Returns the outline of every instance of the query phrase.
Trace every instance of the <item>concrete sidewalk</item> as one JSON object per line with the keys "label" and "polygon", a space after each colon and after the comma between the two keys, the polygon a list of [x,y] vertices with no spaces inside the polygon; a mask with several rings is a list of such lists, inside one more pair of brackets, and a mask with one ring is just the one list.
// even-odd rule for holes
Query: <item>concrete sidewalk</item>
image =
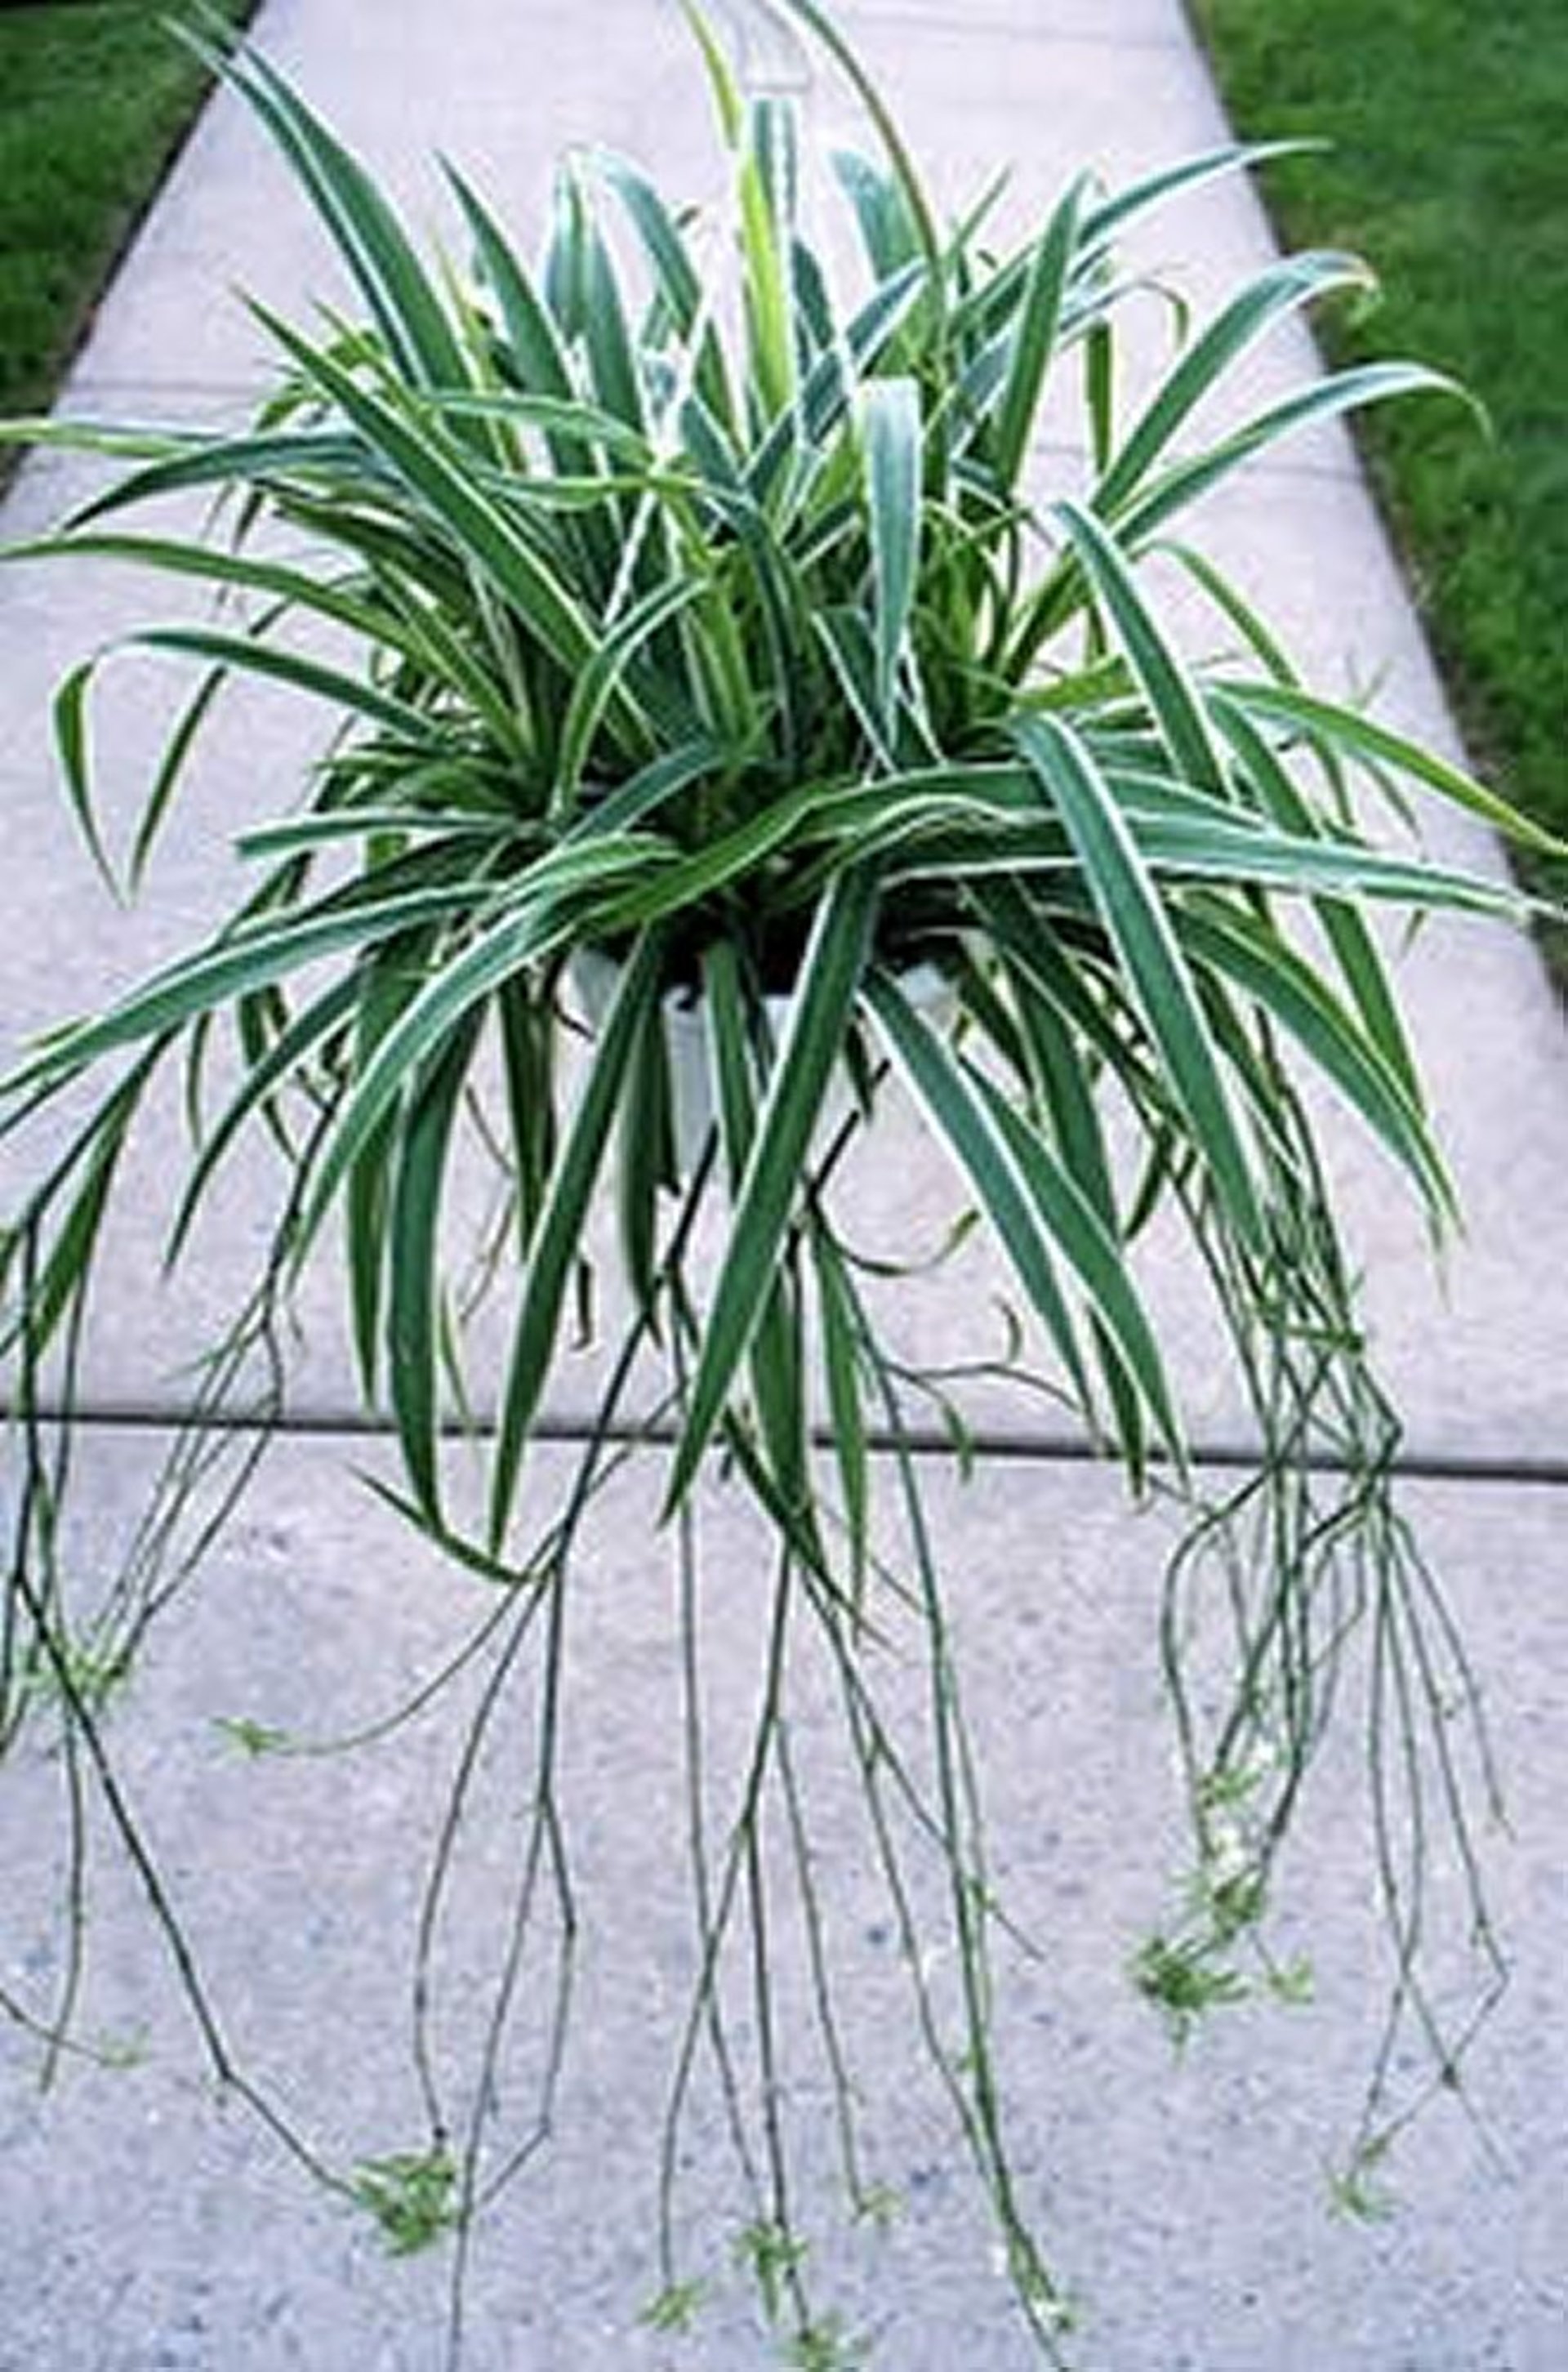
{"label": "concrete sidewalk", "polygon": [[[1408,1422],[1409,1506],[1486,1682],[1514,1831],[1487,1839],[1492,1891],[1516,1979],[1472,2061],[1466,2107],[1441,2100],[1411,2133],[1393,2169],[1402,2215],[1368,2228],[1329,2219],[1322,2173],[1354,2122],[1386,1976],[1367,1890],[1353,1734],[1330,1760],[1287,1870],[1292,1933],[1318,1972],[1314,2007],[1234,2012],[1178,2061],[1121,1974],[1130,1948],[1167,1914],[1183,1856],[1156,1655],[1160,1537],[1029,1413],[1006,1415],[1022,1452],[945,1494],[945,1558],[964,1579],[971,1695],[1006,1902],[1048,1949],[1013,1971],[1002,2019],[1022,2178],[1086,2317],[1080,2362],[1102,2372],[1561,2372],[1568,2363],[1568,1882],[1561,1824],[1568,1773],[1568,1035],[1531,952],[1497,933],[1450,924],[1424,935],[1401,975],[1471,1227],[1443,1282],[1432,1277],[1415,1214],[1364,1145],[1342,1147],[1348,1233],[1367,1267],[1383,1370]],[[305,1308],[312,1340],[286,1434],[125,1712],[126,1779],[201,1944],[227,2026],[337,2164],[417,2145],[421,2108],[406,2050],[411,1935],[452,1738],[423,1730],[352,1762],[244,1762],[212,1734],[214,1714],[243,1715],[308,1736],[368,1723],[451,1652],[471,1606],[351,1475],[378,1452],[349,1433],[355,1407],[332,1279]],[[441,2362],[446,2270],[438,2254],[394,2263],[237,2108],[213,2109],[151,1921],[107,1849],[97,1863],[87,2032],[145,2030],[145,2063],[122,2074],[71,2067],[46,2100],[30,2085],[37,2054],[0,2024],[0,2372],[424,2371]],[[656,2140],[688,1929],[660,1593],[645,1587],[652,1500],[629,1482],[584,1579],[572,1787],[585,1932],[577,2021],[554,2144],[480,2236],[470,2301],[470,2372],[593,2372],[609,2365],[727,2372],[772,2360],[712,2246],[722,2297],[683,2342],[636,2322],[652,2290]],[[431,155],[450,155],[509,223],[538,220],[552,159],[573,139],[621,146],[695,197],[712,179],[706,102],[673,0],[265,0],[256,37],[417,216],[448,230]],[[1215,144],[1225,129],[1178,0],[843,0],[838,12],[953,205],[1012,162],[1016,210],[1037,210],[1085,160],[1112,181]],[[246,709],[224,723],[171,830],[145,915],[105,913],[70,831],[49,744],[50,695],[65,668],[144,612],[145,587],[78,565],[0,576],[0,772],[15,929],[0,953],[0,1052],[186,940],[222,895],[227,841],[258,772],[298,755],[297,727]],[[204,117],[104,307],[64,401],[93,416],[237,418],[254,391],[258,343],[231,286],[294,313],[333,285],[320,239],[252,120],[225,97]],[[845,1867],[835,1917],[857,1945],[882,2166],[908,2209],[889,2236],[830,2251],[832,2298],[896,2372],[1012,2372],[1032,2361],[902,2018],[886,1913]],[[1344,438],[1316,433],[1213,502],[1209,537],[1324,690],[1380,683],[1380,715],[1441,746],[1454,740],[1418,630]],[[133,1211],[97,1308],[86,1368],[92,1428],[75,1555],[121,1552],[186,1390],[180,1371],[247,1275],[258,1223],[243,1199],[226,1204],[177,1296],[149,1289],[157,1222]],[[0,1796],[0,1986],[39,1999],[59,1973],[52,1847],[36,1848],[44,1774]],[[1229,182],[1173,206],[1138,257],[1212,302],[1270,251],[1253,194]],[[132,666],[107,690],[97,736],[130,813],[168,714]],[[79,466],[38,456],[14,486],[0,527],[17,536],[58,516]],[[914,1141],[895,1181],[899,1222],[935,1236],[952,1192]],[[729,1600],[714,1616],[715,1664],[747,1702],[756,1684],[756,1609]],[[982,1263],[940,1289],[923,1349],[964,1343],[988,1283]],[[464,1878],[476,1905],[505,1882],[515,1837],[499,1809],[492,1845]],[[750,1576],[758,1561],[733,1509],[716,1504],[714,1573]],[[465,2041],[481,1960],[445,1971],[450,2047]],[[814,2063],[797,2076],[795,2103],[830,2157],[829,2093]],[[1228,1447],[1237,1414],[1219,1379],[1194,1405],[1200,1442]],[[1269,350],[1251,391],[1285,387],[1310,356],[1300,336]],[[853,110],[823,70],[806,100],[819,129],[853,129]],[[1445,819],[1434,845],[1486,866],[1496,855]],[[714,2150],[690,2169],[694,2203],[719,2190]],[[568,1429],[587,1401],[568,1376],[554,1412]],[[1066,441],[1035,457],[1042,474],[1074,469]],[[1198,1327],[1173,1278],[1168,1316]]]}

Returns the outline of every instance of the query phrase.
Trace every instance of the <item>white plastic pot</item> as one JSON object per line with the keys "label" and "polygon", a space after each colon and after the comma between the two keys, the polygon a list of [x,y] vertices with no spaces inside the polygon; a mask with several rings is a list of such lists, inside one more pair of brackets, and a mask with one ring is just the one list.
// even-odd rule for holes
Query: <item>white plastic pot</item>
{"label": "white plastic pot", "polygon": [[[700,1156],[714,1122],[715,1103],[709,1060],[708,1034],[700,991],[668,995],[662,1015],[669,1066],[672,1122],[678,1159],[682,1171],[689,1170]],[[571,977],[586,1019],[596,1031],[602,1026],[613,1001],[622,968],[613,959],[589,948],[572,956]],[[958,1003],[950,983],[934,964],[922,962],[900,973],[900,983],[912,1005],[937,1028],[946,1028],[954,1017]],[[836,1125],[849,1109],[849,1089],[841,1076],[832,1087],[823,1107],[823,1122]],[[775,1039],[784,1032],[792,999],[777,995],[765,1000]]]}

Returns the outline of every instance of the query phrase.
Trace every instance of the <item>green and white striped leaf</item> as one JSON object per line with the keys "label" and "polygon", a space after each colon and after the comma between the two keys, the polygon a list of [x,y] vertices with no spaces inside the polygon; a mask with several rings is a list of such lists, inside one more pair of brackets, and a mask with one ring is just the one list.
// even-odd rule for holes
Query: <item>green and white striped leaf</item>
{"label": "green and white striped leaf", "polygon": [[1224,774],[1197,688],[1162,634],[1112,537],[1089,511],[1065,501],[1055,508],[1087,576],[1111,620],[1129,662],[1146,696],[1154,726],[1165,742],[1179,778],[1196,787],[1219,790]]}
{"label": "green and white striped leaf", "polygon": [[398,1133],[396,1175],[387,1215],[387,1372],[403,1461],[421,1509],[432,1521],[441,1521],[438,1474],[437,1347],[439,1332],[438,1241],[443,1189],[460,1097],[477,1043],[479,1017],[470,1011],[441,1044],[429,1069],[411,1082],[407,1108]]}
{"label": "green and white striped leaf", "polygon": [[1245,1241],[1260,1252],[1266,1244],[1264,1222],[1252,1171],[1223,1081],[1217,1053],[1179,948],[1136,845],[1099,771],[1075,735],[1055,719],[1042,716],[1019,722],[1013,738],[1035,771],[1074,843],[1086,888],[1118,956],[1151,1037],[1160,1051],[1172,1091],[1190,1121],[1195,1142]]}
{"label": "green and white striped leaf", "polygon": [[0,1084],[8,1098],[43,1080],[72,1075],[108,1054],[168,1030],[179,1030],[314,961],[362,949],[414,926],[473,911],[477,886],[470,880],[396,892],[382,898],[337,894],[311,908],[222,934],[198,950],[158,970],[104,1014],[53,1032]]}
{"label": "green and white striped leaf", "polygon": [[1216,686],[1246,713],[1296,728],[1305,739],[1344,760],[1391,770],[1425,785],[1451,802],[1492,825],[1509,841],[1557,858],[1568,857],[1568,845],[1436,753],[1357,711],[1320,699],[1295,686],[1225,679]]}
{"label": "green and white striped leaf", "polygon": [[866,384],[862,398],[872,564],[877,692],[885,731],[890,741],[896,730],[897,678],[906,642],[918,566],[921,531],[921,429],[919,389],[911,379],[880,378]]}
{"label": "green and white striped leaf", "polygon": [[1068,275],[1071,268],[1086,185],[1082,178],[1075,180],[1057,205],[1035,250],[1015,327],[1006,378],[995,409],[995,467],[1001,488],[1009,492],[1016,486],[1033,429],[1047,373],[1055,351]]}
{"label": "green and white striped leaf", "polygon": [[591,1065],[557,1156],[547,1198],[533,1237],[503,1397],[492,1471],[488,1526],[490,1552],[498,1554],[508,1529],[525,1450],[555,1349],[568,1280],[581,1254],[588,1212],[633,1054],[658,995],[663,948],[656,934],[638,942],[625,968],[608,1018],[595,1043]]}
{"label": "green and white striped leaf", "polygon": [[186,37],[210,66],[242,94],[273,133],[331,235],[393,355],[411,378],[426,386],[455,387],[467,378],[463,355],[443,305],[391,209],[366,170],[266,59],[251,47],[221,53],[189,32]]}
{"label": "green and white striped leaf", "polygon": [[1103,518],[1115,515],[1195,409],[1265,330],[1285,315],[1329,293],[1367,289],[1373,277],[1360,259],[1343,254],[1310,252],[1282,259],[1271,265],[1233,299],[1194,342],[1163,382],[1099,477],[1092,497],[1093,507]]}
{"label": "green and white striped leaf", "polygon": [[992,1102],[978,1075],[923,1022],[896,982],[884,971],[875,971],[866,980],[864,994],[900,1074],[970,1184],[985,1216],[1005,1249],[1021,1287],[1051,1338],[1086,1415],[1092,1407],[1088,1380],[1072,1315],[1056,1273],[1051,1229],[1041,1227],[1039,1205],[1018,1169],[1016,1145],[1000,1125],[998,1104]]}
{"label": "green and white striped leaf", "polygon": [[736,1215],[703,1331],[702,1349],[668,1491],[667,1509],[674,1507],[691,1488],[703,1455],[719,1424],[734,1378],[760,1321],[785,1233],[795,1210],[829,1080],[840,1056],[868,951],[879,890],[869,869],[841,875],[822,904],[807,945],[738,1198]]}
{"label": "green and white striped leaf", "polygon": [[1179,935],[1190,958],[1221,973],[1292,1035],[1318,1068],[1334,1084],[1411,1176],[1434,1216],[1452,1217],[1457,1208],[1452,1189],[1419,1105],[1411,1099],[1403,1079],[1331,994],[1310,964],[1261,919],[1213,902],[1185,908],[1178,919]]}

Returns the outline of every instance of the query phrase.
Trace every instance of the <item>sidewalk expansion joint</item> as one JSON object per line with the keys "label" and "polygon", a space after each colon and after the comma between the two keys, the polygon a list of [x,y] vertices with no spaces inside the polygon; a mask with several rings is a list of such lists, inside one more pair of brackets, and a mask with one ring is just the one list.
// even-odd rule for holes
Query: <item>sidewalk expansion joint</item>
{"label": "sidewalk expansion joint", "polygon": [[[284,1437],[396,1439],[391,1420],[358,1412],[309,1409],[265,1418],[253,1413],[204,1414],[146,1403],[104,1402],[73,1409],[70,1420],[79,1428],[130,1432],[270,1433]],[[1388,1471],[1405,1480],[1568,1489],[1568,1457],[1424,1449],[1417,1445],[1401,1448],[1388,1459]],[[1082,1436],[978,1425],[964,1433],[965,1457],[1021,1463],[1110,1466],[1121,1461]],[[541,1419],[533,1428],[533,1439],[552,1446],[586,1445],[596,1438],[611,1444],[668,1448],[679,1441],[680,1428],[666,1421],[645,1424],[628,1418],[599,1427],[588,1416],[563,1415]],[[940,1426],[911,1424],[898,1439],[886,1427],[867,1428],[866,1445],[871,1453],[954,1457],[958,1452],[953,1436]],[[1259,1447],[1238,1436],[1194,1438],[1188,1446],[1188,1460],[1195,1468],[1244,1471],[1258,1463]],[[1303,1471],[1335,1474],[1353,1471],[1350,1459],[1318,1451],[1297,1461]],[[496,1430],[494,1419],[443,1425],[446,1439],[491,1439]],[[64,1413],[58,1403],[38,1403],[32,1422],[45,1427],[59,1424]],[[818,1423],[810,1428],[813,1448],[833,1447],[831,1428]],[[20,1413],[14,1404],[0,1399],[0,1424],[15,1422]],[[1150,1464],[1169,1466],[1169,1452],[1150,1448]]]}
{"label": "sidewalk expansion joint", "polygon": [[1121,55],[1130,51],[1191,54],[1191,38],[1182,23],[1167,31],[1118,27],[1114,31],[1083,25],[1040,29],[1019,23],[1016,16],[1000,13],[981,15],[967,13],[958,6],[938,13],[915,6],[899,6],[889,0],[889,4],[860,12],[856,29],[890,27],[912,32],[1005,41],[1046,48],[1086,50]]}

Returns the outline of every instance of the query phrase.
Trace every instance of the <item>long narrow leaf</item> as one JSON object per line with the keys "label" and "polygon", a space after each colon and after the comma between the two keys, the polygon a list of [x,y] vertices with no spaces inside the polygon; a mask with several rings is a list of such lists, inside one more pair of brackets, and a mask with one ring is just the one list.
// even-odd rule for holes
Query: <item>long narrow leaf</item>
{"label": "long narrow leaf", "polygon": [[498,1553],[509,1524],[524,1452],[553,1355],[569,1277],[581,1250],[587,1209],[598,1179],[631,1057],[657,990],[663,952],[656,935],[649,934],[637,944],[627,964],[608,1018],[595,1045],[587,1078],[557,1158],[548,1197],[532,1244],[503,1398],[492,1472],[488,1524],[490,1552]]}
{"label": "long narrow leaf", "polygon": [[1449,377],[1415,364],[1390,362],[1365,365],[1336,374],[1271,407],[1204,451],[1172,463],[1137,494],[1113,506],[1102,500],[1099,506],[1108,517],[1115,517],[1121,537],[1128,550],[1137,552],[1176,513],[1213,489],[1243,464],[1295,433],[1384,401],[1421,393],[1437,393],[1465,399],[1465,391]]}
{"label": "long narrow leaf", "polygon": [[1555,858],[1568,857],[1568,845],[1434,752],[1358,712],[1285,685],[1224,680],[1216,687],[1245,711],[1295,727],[1307,738],[1344,758],[1390,769],[1423,783],[1457,806],[1484,820],[1509,840]]}
{"label": "long narrow leaf", "polygon": [[1142,1393],[1155,1424],[1177,1459],[1183,1453],[1180,1434],[1156,1336],[1144,1310],[1120,1248],[1093,1203],[997,1087],[972,1064],[966,1064],[971,1082],[989,1108],[1016,1167],[1063,1255],[1077,1273],[1096,1314],[1115,1346],[1126,1372]]}
{"label": "long narrow leaf", "polygon": [[38,1081],[75,1073],[110,1052],[194,1020],[320,959],[369,946],[422,923],[473,910],[476,885],[466,881],[401,892],[380,900],[335,896],[305,914],[249,930],[226,934],[156,971],[107,1013],[54,1032],[1,1084],[8,1096]]}
{"label": "long narrow leaf", "polygon": [[1056,206],[1034,253],[1015,331],[1006,379],[996,412],[995,466],[1001,487],[1010,491],[1016,483],[1034,424],[1047,372],[1054,349],[1086,188],[1083,179],[1075,180]]}
{"label": "long narrow leaf", "polygon": [[363,992],[363,983],[352,972],[343,976],[294,1017],[261,1061],[250,1065],[238,1087],[205,1137],[185,1179],[164,1254],[167,1267],[176,1263],[208,1188],[246,1121],[296,1074],[306,1056],[333,1031],[346,1023]]}
{"label": "long narrow leaf", "polygon": [[[769,1280],[763,1308],[746,1355],[762,1445],[780,1503],[796,1511],[795,1519],[810,1541],[813,1566],[826,1564],[809,1490],[807,1427],[797,1279],[786,1264]],[[757,1115],[753,1065],[734,948],[726,942],[714,949],[704,964],[710,1072],[717,1086],[720,1136],[732,1197],[740,1190],[756,1135]]]}
{"label": "long narrow leaf", "polygon": [[1310,965],[1261,921],[1213,904],[1185,910],[1178,920],[1178,931],[1189,956],[1222,973],[1286,1029],[1410,1174],[1434,1217],[1453,1217],[1456,1208],[1453,1191],[1418,1106],[1410,1099],[1400,1076],[1339,1004]]}
{"label": "long narrow leaf", "polygon": [[132,638],[134,646],[196,658],[219,668],[276,680],[292,690],[363,715],[417,744],[445,750],[448,745],[436,724],[418,709],[383,692],[368,681],[294,649],[278,647],[248,634],[233,634],[208,628],[174,626],[142,630]]}
{"label": "long narrow leaf", "polygon": [[912,379],[877,378],[869,383],[863,395],[868,510],[871,543],[877,701],[889,739],[896,733],[896,675],[905,646],[918,564],[921,529],[921,430],[919,389]]}
{"label": "long narrow leaf", "polygon": [[[1046,1113],[1063,1168],[1098,1219],[1113,1250],[1121,1236],[1111,1167],[1088,1068],[1067,1020],[1020,966],[1004,966],[1024,1052],[1024,1066]],[[1142,1487],[1146,1463],[1144,1401],[1103,1318],[1092,1313],[1092,1332],[1114,1416],[1116,1431],[1134,1489]]]}
{"label": "long narrow leaf", "polygon": [[1132,669],[1146,693],[1155,727],[1166,743],[1179,775],[1193,785],[1218,790],[1223,781],[1223,772],[1197,690],[1156,625],[1115,541],[1093,515],[1075,504],[1064,502],[1055,506],[1087,576],[1109,613]]}
{"label": "long narrow leaf", "polygon": [[1112,515],[1137,485],[1190,415],[1260,334],[1283,315],[1330,292],[1367,288],[1372,277],[1360,259],[1343,254],[1309,252],[1279,260],[1258,275],[1194,342],[1159,388],[1098,480],[1093,497],[1094,508],[1103,517]]}
{"label": "long narrow leaf", "polygon": [[402,1458],[421,1509],[432,1521],[441,1521],[437,1449],[438,1414],[436,1391],[438,1317],[437,1250],[443,1190],[460,1095],[478,1038],[478,1017],[470,1013],[452,1030],[426,1076],[413,1082],[399,1137],[397,1173],[388,1216],[388,1375]]}
{"label": "long narrow leaf", "polygon": [[1202,1153],[1244,1239],[1257,1251],[1265,1249],[1266,1232],[1252,1175],[1221,1077],[1218,1061],[1191,977],[1142,859],[1098,768],[1074,735],[1052,718],[1021,720],[1014,734],[1022,753],[1034,767],[1074,842],[1087,889],[1122,965],[1150,1034],[1160,1049],[1172,1089],[1187,1114]]}
{"label": "long narrow leaf", "polygon": [[371,448],[451,531],[464,553],[515,608],[520,620],[564,669],[574,671],[590,657],[598,641],[591,622],[579,602],[501,507],[480,490],[473,470],[463,466],[420,424],[367,391],[320,351],[272,316],[261,316],[308,377],[318,381],[365,436]]}
{"label": "long narrow leaf", "polygon": [[819,912],[806,953],[738,1198],[734,1224],[715,1286],[667,1500],[667,1513],[685,1496],[721,1418],[733,1380],[761,1315],[784,1233],[791,1218],[829,1078],[839,1057],[867,954],[878,892],[869,870],[842,874]]}
{"label": "long narrow leaf", "polygon": [[700,576],[662,582],[632,607],[603,639],[597,652],[577,676],[560,736],[552,803],[558,813],[569,813],[576,804],[580,778],[599,726],[639,653],[665,624],[703,596],[708,588]]}
{"label": "long narrow leaf", "polygon": [[[1361,1019],[1374,1043],[1401,1080],[1413,1106],[1422,1108],[1423,1094],[1415,1060],[1385,966],[1358,905],[1323,897],[1315,909]],[[1221,697],[1211,703],[1216,724],[1235,751],[1258,796],[1278,821],[1299,834],[1317,829],[1315,815],[1288,770],[1260,727]],[[1293,680],[1286,669],[1281,680]]]}
{"label": "long narrow leaf", "polygon": [[1090,251],[1104,245],[1113,232],[1121,231],[1130,221],[1178,194],[1192,192],[1209,181],[1255,169],[1265,162],[1284,157],[1310,153],[1321,147],[1321,142],[1301,138],[1283,138],[1266,142],[1225,144],[1161,168],[1102,201],[1085,216],[1084,239]]}
{"label": "long narrow leaf", "polygon": [[467,376],[460,346],[436,293],[389,206],[369,176],[274,67],[252,48],[222,55],[197,40],[192,43],[261,116],[298,174],[390,348],[409,375],[429,386],[457,387]]}
{"label": "long narrow leaf", "polygon": [[325,1150],[298,1233],[298,1258],[308,1245],[348,1169],[412,1075],[470,1009],[499,989],[512,975],[558,951],[574,935],[560,901],[544,893],[540,866],[461,951],[436,970],[415,994],[360,1074]]}
{"label": "long narrow leaf", "polygon": [[99,661],[97,657],[77,664],[62,680],[52,702],[54,736],[71,806],[85,843],[100,878],[118,901],[121,891],[99,831],[91,786],[87,699]]}
{"label": "long narrow leaf", "polygon": [[994,1111],[981,1097],[973,1073],[930,1031],[890,975],[879,970],[867,976],[863,994],[899,1070],[971,1187],[1008,1257],[1020,1285],[1054,1343],[1086,1414],[1092,1406],[1087,1376],[1070,1310],[1056,1273],[1051,1245],[1017,1169],[1014,1149],[999,1130]]}

